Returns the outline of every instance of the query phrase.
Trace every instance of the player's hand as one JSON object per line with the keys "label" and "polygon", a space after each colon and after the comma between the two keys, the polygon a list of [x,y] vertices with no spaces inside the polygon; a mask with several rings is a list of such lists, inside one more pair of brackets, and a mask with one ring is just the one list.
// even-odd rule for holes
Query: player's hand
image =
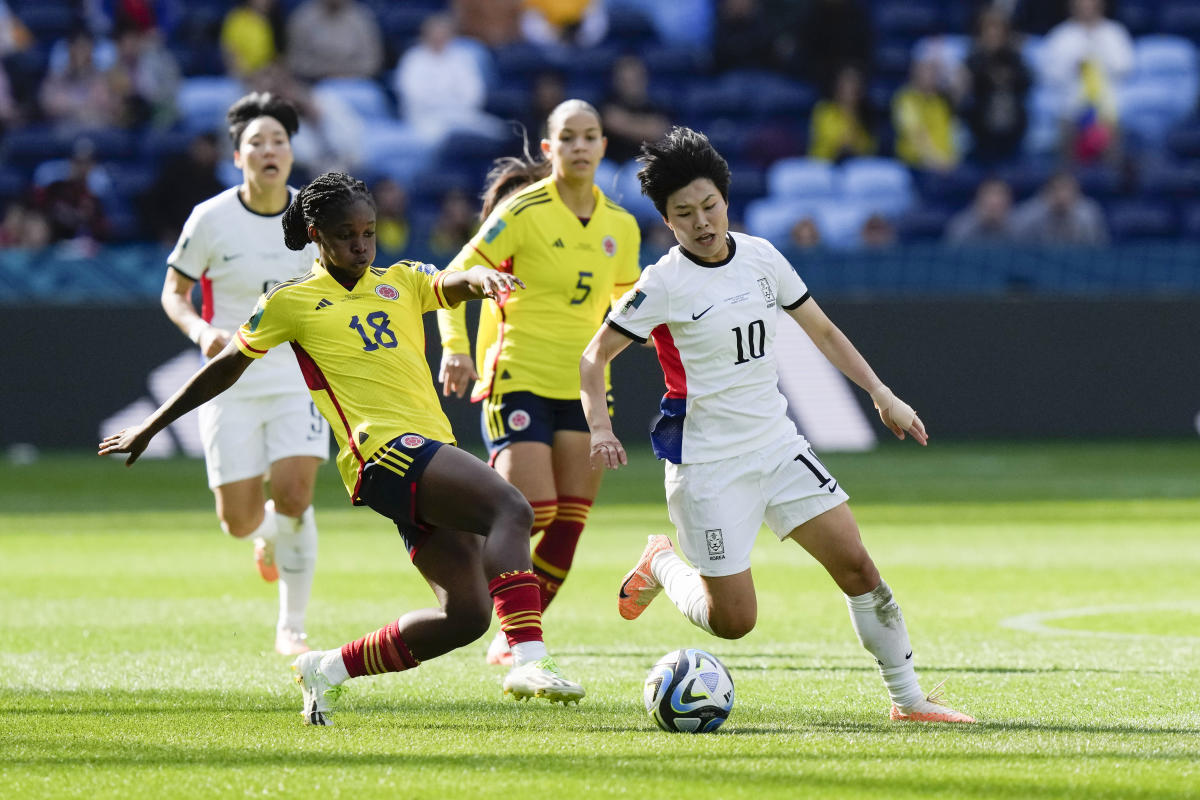
{"label": "player's hand", "polygon": [[230,340],[231,336],[230,332],[214,326],[208,326],[200,335],[198,343],[202,353],[208,358],[213,358],[223,350]]}
{"label": "player's hand", "polygon": [[499,303],[506,299],[513,289],[520,288],[525,288],[525,283],[513,275],[480,265],[473,268],[469,271],[473,273],[471,283],[480,296],[487,297]]}
{"label": "player's hand", "polygon": [[443,396],[448,397],[451,393],[460,398],[468,391],[473,382],[477,381],[479,377],[474,365],[473,360],[470,355],[453,353],[444,353],[441,362],[438,379],[441,383]]}
{"label": "player's hand", "polygon": [[901,440],[910,434],[914,440],[923,446],[927,445],[928,439],[924,425],[912,407],[898,398],[885,386],[872,393],[872,399],[883,423],[887,427]]}
{"label": "player's hand", "polygon": [[591,456],[594,463],[598,461],[605,467],[609,469],[615,469],[627,464],[627,456],[623,446],[611,430],[594,431],[591,436]]}
{"label": "player's hand", "polygon": [[98,455],[103,456],[121,453],[128,453],[129,457],[125,460],[126,466],[131,466],[145,450],[154,434],[148,431],[147,426],[143,425],[132,429],[124,429],[103,439],[98,445]]}

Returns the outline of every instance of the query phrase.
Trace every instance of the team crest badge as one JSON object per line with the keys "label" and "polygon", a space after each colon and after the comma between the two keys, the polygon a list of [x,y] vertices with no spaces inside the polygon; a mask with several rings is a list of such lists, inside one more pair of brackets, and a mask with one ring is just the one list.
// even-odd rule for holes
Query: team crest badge
{"label": "team crest badge", "polygon": [[722,529],[707,529],[705,533],[708,555],[711,560],[719,560],[725,558],[723,535]]}
{"label": "team crest badge", "polygon": [[531,417],[529,413],[524,410],[518,409],[510,413],[507,420],[509,429],[513,431],[522,431],[528,428],[531,423]]}
{"label": "team crest badge", "polygon": [[375,293],[384,300],[396,300],[399,296],[398,290],[392,286],[387,284],[381,284],[375,287]]}
{"label": "team crest badge", "polygon": [[400,442],[401,445],[406,448],[411,449],[419,447],[424,444],[426,440],[421,436],[414,434],[407,434],[401,437]]}
{"label": "team crest badge", "polygon": [[615,255],[617,250],[617,244],[615,239],[610,235],[606,235],[602,241],[602,248],[607,257],[611,257]]}
{"label": "team crest badge", "polygon": [[765,301],[768,308],[776,306],[776,299],[772,288],[768,280],[763,277],[758,278],[758,283],[762,292]]}

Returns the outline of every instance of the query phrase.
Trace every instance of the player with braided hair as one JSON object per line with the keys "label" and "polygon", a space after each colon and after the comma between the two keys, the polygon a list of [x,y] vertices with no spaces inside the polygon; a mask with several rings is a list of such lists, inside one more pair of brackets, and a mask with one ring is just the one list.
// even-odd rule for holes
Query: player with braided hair
{"label": "player with braided hair", "polygon": [[534,512],[518,491],[475,457],[457,447],[434,388],[425,355],[421,314],[472,299],[500,296],[525,286],[517,277],[482,266],[450,273],[412,260],[375,268],[375,205],[365,185],[346,174],[326,173],[301,190],[283,217],[284,241],[293,250],[315,243],[320,256],[307,274],[269,289],[231,342],[143,424],[105,438],[99,454],[130,453],[127,463],[134,462],[154,435],[177,417],[233,385],[253,362],[280,344],[290,344],[317,407],[332,426],[340,447],[337,466],[354,505],[367,505],[395,523],[413,562],[434,592],[438,606],[409,612],[382,628],[335,650],[306,652],[293,663],[304,697],[305,724],[331,725],[328,703],[348,678],[406,669],[473,641],[486,632],[493,607],[514,654],[514,665],[503,680],[504,691],[520,698],[543,697],[556,703],[580,700],[583,687],[564,678],[542,642],[540,593],[531,566],[528,542]]}
{"label": "player with braided hair", "polygon": [[[296,362],[280,351],[253,365],[235,388],[201,407],[198,414],[208,477],[221,526],[231,537],[253,540],[256,566],[263,580],[278,581],[279,609],[274,647],[282,654],[295,655],[308,650],[304,625],[317,558],[317,528],[311,503],[318,466],[329,457],[328,427],[309,398]],[[268,286],[306,272],[318,254],[314,245],[293,252],[284,247],[279,235],[280,218],[296,193],[287,184],[293,161],[291,137],[299,127],[298,113],[290,103],[269,93],[252,93],[235,102],[226,115],[236,164],[242,170],[243,182],[197,205],[186,222],[178,243],[170,255],[160,301],[173,323],[198,346],[206,358],[216,357]],[[197,282],[201,287],[203,306],[198,313],[190,297]],[[265,499],[264,479],[269,480],[271,500]]]}

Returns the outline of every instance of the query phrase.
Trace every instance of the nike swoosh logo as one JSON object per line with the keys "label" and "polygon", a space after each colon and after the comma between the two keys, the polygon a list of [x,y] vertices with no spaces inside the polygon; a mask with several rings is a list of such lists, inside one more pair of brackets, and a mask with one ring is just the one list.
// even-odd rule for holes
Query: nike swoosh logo
{"label": "nike swoosh logo", "polygon": [[913,655],[912,651],[910,651],[906,654],[905,658],[906,660],[911,659],[912,655]]}
{"label": "nike swoosh logo", "polygon": [[227,262],[234,259],[241,257],[242,254],[236,254],[232,255],[222,255],[224,261]]}
{"label": "nike swoosh logo", "polygon": [[698,314],[693,313],[691,317],[693,321],[697,320],[703,316],[714,307],[715,304],[711,305],[703,311]]}
{"label": "nike swoosh logo", "polygon": [[837,482],[835,480],[830,487],[828,489],[829,493],[833,493],[837,490],[838,486]]}
{"label": "nike swoosh logo", "polygon": [[632,596],[626,593],[626,587],[628,583],[635,575],[630,575],[622,584],[620,590],[619,595],[621,599],[628,599]]}

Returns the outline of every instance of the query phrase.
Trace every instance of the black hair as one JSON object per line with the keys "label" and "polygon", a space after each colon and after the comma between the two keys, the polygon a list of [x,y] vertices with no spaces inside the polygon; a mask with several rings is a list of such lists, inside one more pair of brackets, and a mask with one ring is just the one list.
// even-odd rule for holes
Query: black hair
{"label": "black hair", "polygon": [[728,164],[704,134],[686,127],[675,126],[661,139],[653,143],[643,143],[637,161],[641,166],[637,174],[642,193],[650,199],[665,219],[667,199],[671,194],[698,179],[709,178],[727,202],[731,175]]}
{"label": "black hair", "polygon": [[310,226],[321,228],[330,221],[332,214],[356,200],[364,200],[374,209],[375,202],[364,182],[341,172],[326,172],[302,188],[284,212],[282,219],[285,244],[290,250],[302,250],[311,240],[308,231]]}
{"label": "black hair", "polygon": [[241,138],[247,126],[255,119],[266,115],[275,119],[284,127],[289,139],[298,131],[299,125],[298,112],[293,104],[279,96],[269,92],[253,92],[242,97],[231,106],[226,115],[229,134],[235,149],[239,148]]}

